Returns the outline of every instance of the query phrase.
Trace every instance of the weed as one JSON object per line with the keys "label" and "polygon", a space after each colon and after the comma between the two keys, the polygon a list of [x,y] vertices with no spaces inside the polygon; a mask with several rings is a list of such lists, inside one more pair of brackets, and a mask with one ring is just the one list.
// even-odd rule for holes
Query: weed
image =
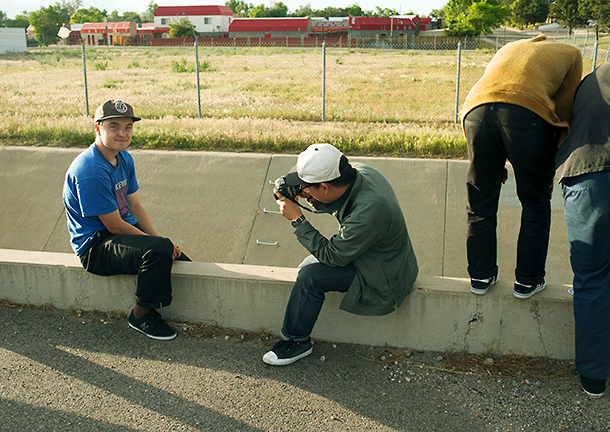
{"label": "weed", "polygon": [[108,61],[104,62],[98,62],[94,63],[94,70],[103,71],[107,70],[108,66]]}
{"label": "weed", "polygon": [[118,84],[122,84],[123,82],[123,80],[108,80],[104,83],[103,87],[106,88],[117,88]]}
{"label": "weed", "polygon": [[187,66],[187,61],[183,58],[180,62],[173,60],[172,59],[171,68],[172,72],[181,73],[190,73],[195,72],[196,69],[195,66]]}

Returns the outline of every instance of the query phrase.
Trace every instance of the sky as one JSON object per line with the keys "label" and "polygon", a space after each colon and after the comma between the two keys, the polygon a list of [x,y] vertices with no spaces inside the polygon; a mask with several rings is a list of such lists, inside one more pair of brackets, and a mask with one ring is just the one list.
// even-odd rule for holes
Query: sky
{"label": "sky", "polygon": [[[405,14],[411,11],[420,15],[428,15],[432,9],[440,9],[446,4],[448,0],[283,0],[290,14],[300,7],[309,4],[313,10],[321,10],[328,6],[344,8],[357,3],[364,10],[375,10],[376,6],[393,9],[400,13]],[[105,10],[109,13],[115,10],[120,14],[129,11],[140,13],[145,11],[151,0],[83,0],[82,8],[96,7],[101,10]],[[0,0],[0,11],[4,12],[9,19],[13,19],[15,15],[38,10],[42,7],[50,6],[62,2],[58,0]],[[180,0],[174,1],[152,0],[160,6],[207,5],[224,5],[224,1],[196,0]],[[271,0],[245,0],[255,6],[262,3],[269,7],[277,2]]]}

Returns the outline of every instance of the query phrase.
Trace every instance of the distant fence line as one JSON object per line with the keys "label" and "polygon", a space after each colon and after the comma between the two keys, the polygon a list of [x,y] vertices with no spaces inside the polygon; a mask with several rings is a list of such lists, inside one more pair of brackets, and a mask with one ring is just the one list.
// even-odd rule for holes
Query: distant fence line
{"label": "distant fence line", "polygon": [[[511,40],[494,35],[476,38],[410,37],[397,41],[386,38],[353,39],[333,38],[309,41],[312,46],[299,39],[271,40],[267,38],[244,40],[221,38],[173,40],[176,45],[147,47],[79,46],[30,48],[27,53],[8,53],[0,55],[0,88],[5,96],[0,101],[0,108],[4,113],[38,115],[53,106],[53,115],[84,115],[108,97],[120,98],[133,103],[143,117],[161,117],[171,115],[181,117],[249,117],[315,121],[368,121],[438,123],[456,122],[457,113],[468,91],[480,77],[496,50]],[[586,72],[608,60],[608,42],[602,47],[588,34],[548,36],[578,47],[583,51]],[[366,45],[358,48],[356,42]]]}
{"label": "distant fence line", "polygon": [[[324,45],[330,48],[392,49],[435,50],[456,50],[459,42],[466,49],[476,49],[480,44],[480,38],[476,37],[413,36],[369,36],[347,37],[325,37],[321,36],[313,37],[223,37],[219,38],[209,37],[201,37],[197,39],[200,47],[274,47],[297,48],[320,48]],[[149,38],[144,45],[155,46],[193,46],[196,38],[190,37],[182,38]]]}

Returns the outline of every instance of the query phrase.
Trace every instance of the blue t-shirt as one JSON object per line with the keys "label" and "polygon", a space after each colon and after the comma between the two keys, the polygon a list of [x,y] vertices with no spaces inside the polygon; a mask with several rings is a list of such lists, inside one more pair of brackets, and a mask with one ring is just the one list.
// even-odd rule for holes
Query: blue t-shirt
{"label": "blue t-shirt", "polygon": [[65,176],[63,191],[63,199],[66,210],[68,228],[70,235],[72,248],[79,257],[87,250],[97,232],[106,229],[98,216],[118,210],[123,220],[132,225],[136,225],[137,221],[130,212],[126,199],[127,195],[135,193],[139,187],[136,179],[134,162],[132,157],[126,150],[117,154],[118,166],[114,166],[101,154],[94,142],[89,148],[77,156],[71,164]]}

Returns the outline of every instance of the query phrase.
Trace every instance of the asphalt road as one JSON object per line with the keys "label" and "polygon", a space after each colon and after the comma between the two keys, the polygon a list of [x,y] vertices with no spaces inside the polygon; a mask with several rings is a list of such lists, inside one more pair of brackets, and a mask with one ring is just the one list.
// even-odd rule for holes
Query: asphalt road
{"label": "asphalt road", "polygon": [[610,397],[591,400],[582,392],[569,362],[564,362],[565,374],[553,379],[524,379],[486,373],[459,373],[446,371],[444,354],[316,342],[312,355],[290,366],[275,367],[264,364],[260,358],[276,340],[222,335],[198,339],[181,336],[170,342],[154,341],[128,328],[126,320],[82,317],[60,311],[33,310],[8,307],[0,310],[0,431],[377,431],[548,431],[571,430],[604,431],[610,429]]}

